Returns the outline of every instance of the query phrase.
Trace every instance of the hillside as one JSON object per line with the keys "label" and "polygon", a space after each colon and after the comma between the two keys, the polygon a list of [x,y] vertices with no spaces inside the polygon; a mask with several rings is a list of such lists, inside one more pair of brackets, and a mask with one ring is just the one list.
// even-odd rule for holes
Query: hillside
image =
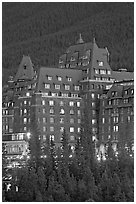
{"label": "hillside", "polygon": [[92,41],[94,35],[98,46],[103,47],[107,46],[110,53],[110,60],[112,69],[116,70],[121,67],[126,67],[130,71],[134,70],[133,60],[134,28],[134,16],[133,3],[89,3],[91,2],[83,3],[31,3],[6,3],[2,3],[2,48],[3,84],[6,81],[9,74],[14,74],[21,60],[23,54],[29,55],[36,66],[57,66],[59,56],[66,50],[68,46],[75,43],[75,42],[81,32],[85,42]]}

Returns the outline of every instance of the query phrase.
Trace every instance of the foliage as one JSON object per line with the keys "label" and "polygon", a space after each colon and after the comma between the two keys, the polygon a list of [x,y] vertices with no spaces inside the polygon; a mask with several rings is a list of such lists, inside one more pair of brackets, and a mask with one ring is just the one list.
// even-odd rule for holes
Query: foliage
{"label": "foliage", "polygon": [[101,48],[107,46],[111,55],[110,59],[111,67],[116,70],[121,67],[126,67],[129,71],[133,71],[134,66],[133,63],[133,50],[134,18],[134,7],[132,2],[112,3],[89,3],[91,2],[71,3],[66,2],[60,3],[21,3],[13,3],[4,2],[2,8],[3,9],[2,16],[3,20],[2,22],[3,30],[2,28],[3,36],[2,34],[3,48],[2,54],[3,60],[3,82],[5,83],[8,75],[14,75],[23,55],[30,55],[33,63],[37,66],[57,66],[59,57],[64,53],[69,46],[75,43],[81,32],[86,43],[93,40],[94,35],[98,44]]}

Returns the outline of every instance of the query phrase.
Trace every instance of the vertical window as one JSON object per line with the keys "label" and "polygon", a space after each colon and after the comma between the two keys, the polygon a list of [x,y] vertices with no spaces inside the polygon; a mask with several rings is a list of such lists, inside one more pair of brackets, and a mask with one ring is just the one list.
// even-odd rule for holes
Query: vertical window
{"label": "vertical window", "polygon": [[54,127],[50,127],[50,131],[53,132],[54,131]]}
{"label": "vertical window", "polygon": [[81,129],[79,126],[77,130],[78,130],[78,133],[80,133]]}
{"label": "vertical window", "polygon": [[111,71],[109,70],[107,70],[107,74],[110,75],[111,73]]}
{"label": "vertical window", "polygon": [[74,110],[72,108],[70,111],[71,116],[72,115],[74,114]]}
{"label": "vertical window", "polygon": [[92,119],[92,124],[95,124],[96,123],[96,119]]}
{"label": "vertical window", "polygon": [[95,94],[93,92],[91,95],[92,99],[96,98],[95,97]]}
{"label": "vertical window", "polygon": [[64,102],[62,101],[60,101],[60,106],[63,106],[64,104]]}
{"label": "vertical window", "polygon": [[43,108],[43,114],[45,114],[46,110],[45,112],[45,108]]}
{"label": "vertical window", "polygon": [[28,104],[27,103],[26,99],[24,102],[24,105]]}
{"label": "vertical window", "polygon": [[44,125],[43,127],[43,132],[47,131],[46,130],[46,127]]}
{"label": "vertical window", "polygon": [[102,122],[104,125],[105,121],[105,118],[102,118]]}
{"label": "vertical window", "polygon": [[81,119],[78,119],[78,124],[82,123],[81,122]]}
{"label": "vertical window", "polygon": [[64,127],[60,127],[60,132],[64,133],[62,132],[64,132]]}
{"label": "vertical window", "polygon": [[64,118],[60,118],[60,123],[64,123]]}
{"label": "vertical window", "polygon": [[50,118],[50,123],[54,123],[54,118]]}
{"label": "vertical window", "polygon": [[95,103],[93,101],[92,103],[92,107],[95,107]]}
{"label": "vertical window", "polygon": [[55,137],[54,139],[54,135],[50,135],[50,142],[51,140],[54,141]]}
{"label": "vertical window", "polygon": [[45,100],[42,100],[42,105],[45,105]]}
{"label": "vertical window", "polygon": [[49,101],[49,105],[52,106],[54,105],[54,101]]}
{"label": "vertical window", "polygon": [[70,106],[74,106],[74,102],[72,101],[70,101],[69,104]]}
{"label": "vertical window", "polygon": [[78,110],[77,113],[79,116],[81,114],[80,110]]}
{"label": "vertical window", "polygon": [[24,114],[28,113],[27,112],[27,109],[24,109]]}
{"label": "vertical window", "polygon": [[74,119],[72,118],[70,118],[70,123],[74,123]]}
{"label": "vertical window", "polygon": [[80,102],[77,102],[77,107],[80,107]]}
{"label": "vertical window", "polygon": [[46,123],[46,118],[43,118],[43,123]]}
{"label": "vertical window", "polygon": [[61,107],[60,114],[65,114],[64,108],[63,110]]}
{"label": "vertical window", "polygon": [[74,132],[74,127],[70,127],[70,132]]}
{"label": "vertical window", "polygon": [[54,109],[52,107],[50,110],[50,114],[54,114]]}
{"label": "vertical window", "polygon": [[79,91],[79,86],[76,86],[74,87],[75,91]]}
{"label": "vertical window", "polygon": [[27,118],[24,118],[24,124],[28,123],[27,122]]}

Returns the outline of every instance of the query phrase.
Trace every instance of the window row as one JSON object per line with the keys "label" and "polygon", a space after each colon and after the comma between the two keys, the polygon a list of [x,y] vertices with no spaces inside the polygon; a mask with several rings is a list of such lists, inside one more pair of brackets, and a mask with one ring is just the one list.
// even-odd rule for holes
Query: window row
{"label": "window row", "polygon": [[[55,114],[55,110],[52,106],[52,108],[50,108],[49,113],[51,114]],[[62,116],[63,115],[65,114],[65,109],[61,108],[59,112]],[[76,113],[72,108],[69,112],[69,114],[74,115],[72,114],[76,114]],[[46,112],[46,110],[44,107],[43,109],[43,114],[47,113]],[[81,111],[79,110],[77,110],[77,114],[80,115],[81,113]]]}
{"label": "window row", "polygon": [[[72,124],[76,123],[76,121],[79,125],[81,123],[81,119],[77,119],[75,120],[74,118],[70,118],[69,122]],[[50,117],[49,120],[50,124],[51,123],[59,122],[57,121],[59,120],[52,117]],[[43,117],[45,118],[42,118],[43,123],[47,123],[47,118]],[[65,119],[64,118],[60,118],[60,123],[64,123],[65,121]],[[38,122],[40,122],[40,119],[38,119]],[[56,121],[55,122],[55,120],[56,120]]]}
{"label": "window row", "polygon": [[[50,89],[51,88],[51,84],[49,84],[45,83],[44,85],[45,89]],[[61,85],[57,84],[55,84],[54,87],[55,89],[60,90],[61,89]],[[70,90],[70,85],[66,85],[65,83],[64,88],[66,90]],[[79,86],[77,85],[75,85],[74,88],[75,91],[79,91]]]}
{"label": "window row", "polygon": [[[55,135],[51,134],[49,138],[50,140],[51,142],[51,140],[54,141],[55,139]],[[71,135],[70,136],[70,140],[73,141],[75,140],[75,136]],[[43,135],[43,140],[47,140],[47,136],[45,135]],[[73,149],[73,146],[71,146],[71,149]],[[62,138],[59,139],[62,140]]]}
{"label": "window row", "polygon": [[2,112],[3,117],[5,115],[14,115],[14,110],[9,110],[3,109]]}
{"label": "window row", "polygon": [[[70,134],[71,133],[77,132],[80,133],[81,129],[80,127],[76,128],[74,127],[70,127],[69,130]],[[49,129],[50,132],[54,132],[55,131],[55,127],[54,126],[50,126]],[[60,127],[60,132],[63,133],[65,128],[64,127]],[[43,132],[46,132],[47,131],[47,127],[43,126]]]}
{"label": "window row", "polygon": [[106,69],[95,69],[95,74],[100,74],[107,75],[105,74],[111,75],[111,71]]}
{"label": "window row", "polygon": [[[53,76],[47,75],[47,79],[50,81],[54,80],[53,79]],[[62,81],[63,79],[63,77],[59,76],[56,75],[56,77],[58,81]],[[72,77],[70,77],[66,76],[67,81],[70,82],[72,81]]]}
{"label": "window row", "polygon": [[123,116],[125,117],[121,116],[120,117],[116,116],[113,116],[115,117],[110,118],[112,117],[108,117],[106,122],[106,120],[106,118],[102,118],[101,121],[102,119],[102,124],[106,124],[107,121],[109,123],[111,123],[111,119],[113,123],[126,122],[124,121],[129,122],[131,122],[133,117],[134,116]]}
{"label": "window row", "polygon": [[[72,106],[77,105],[75,106],[80,107],[80,102],[79,101],[75,102],[74,101],[70,101],[69,104],[69,106]],[[51,106],[57,105],[55,103],[55,101],[51,100],[47,102],[49,103],[48,104]],[[63,106],[65,104],[63,103],[65,102],[61,101],[59,102],[60,106]],[[42,105],[46,105],[46,104],[45,100],[42,100]],[[26,110],[26,109],[25,108],[25,110]]]}
{"label": "window row", "polygon": [[123,99],[119,99],[121,100],[117,99],[108,100],[108,105],[118,105],[120,101],[121,104],[123,102],[125,104],[126,104],[130,102],[132,102],[131,99],[127,98]]}
{"label": "window row", "polygon": [[53,97],[71,97],[75,98],[80,97],[80,95],[76,93],[77,94],[73,93],[75,94],[71,93],[61,93],[63,92],[56,93],[48,92],[50,93],[44,92],[46,93],[42,93],[42,97],[52,96]]}

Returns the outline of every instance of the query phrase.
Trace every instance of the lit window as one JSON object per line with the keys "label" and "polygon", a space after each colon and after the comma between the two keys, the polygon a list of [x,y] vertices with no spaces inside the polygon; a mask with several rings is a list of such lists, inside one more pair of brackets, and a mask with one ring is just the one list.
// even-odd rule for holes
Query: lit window
{"label": "lit window", "polygon": [[54,127],[50,127],[50,131],[53,132],[54,131]]}
{"label": "lit window", "polygon": [[54,105],[54,101],[49,101],[49,105],[52,106]]}
{"label": "lit window", "polygon": [[113,130],[114,132],[118,132],[119,129],[117,125],[115,126],[113,126]]}
{"label": "lit window", "polygon": [[80,124],[81,123],[81,119],[78,119],[78,123]]}
{"label": "lit window", "polygon": [[60,106],[63,106],[64,104],[64,102],[62,101],[60,101]]}
{"label": "lit window", "polygon": [[43,132],[47,131],[46,130],[46,127],[44,125],[43,127]]}
{"label": "lit window", "polygon": [[62,132],[64,132],[64,127],[60,127],[60,132],[64,133]]}
{"label": "lit window", "polygon": [[74,136],[70,136],[70,140],[75,140],[75,137]]}
{"label": "lit window", "polygon": [[43,139],[45,142],[46,138],[46,135],[43,135]]}
{"label": "lit window", "polygon": [[96,123],[96,119],[92,119],[92,124],[95,124]]}
{"label": "lit window", "polygon": [[107,74],[110,75],[111,73],[111,71],[109,70],[107,70]]}
{"label": "lit window", "polygon": [[106,74],[106,70],[100,70],[100,74]]}
{"label": "lit window", "polygon": [[24,127],[24,131],[28,130],[26,129],[28,128]]}
{"label": "lit window", "polygon": [[99,74],[99,70],[97,69],[95,69],[95,74]]}
{"label": "lit window", "polygon": [[60,85],[55,85],[55,89],[60,89]]}
{"label": "lit window", "polygon": [[78,133],[80,133],[81,129],[79,126],[77,130],[78,130]]}
{"label": "lit window", "polygon": [[108,104],[111,105],[111,100],[110,101],[109,99]]}
{"label": "lit window", "polygon": [[81,114],[80,110],[78,110],[77,113],[79,116]]}
{"label": "lit window", "polygon": [[50,142],[51,140],[54,141],[54,135],[50,135]]}
{"label": "lit window", "polygon": [[24,109],[24,114],[28,113],[27,112],[27,109]]}
{"label": "lit window", "polygon": [[104,125],[105,121],[105,118],[102,118],[102,122]]}
{"label": "lit window", "polygon": [[65,90],[70,90],[70,85],[65,85]]}
{"label": "lit window", "polygon": [[66,79],[70,82],[73,80],[71,79],[73,78],[69,77]]}
{"label": "lit window", "polygon": [[3,115],[5,115],[5,110],[3,110]]}
{"label": "lit window", "polygon": [[70,111],[71,116],[72,115],[74,114],[74,110],[72,108]]}
{"label": "lit window", "polygon": [[74,123],[74,119],[72,118],[70,118],[70,123]]}
{"label": "lit window", "polygon": [[71,94],[71,97],[78,97],[78,94]]}
{"label": "lit window", "polygon": [[50,89],[50,84],[45,84],[45,89]]}
{"label": "lit window", "polygon": [[68,94],[66,93],[62,93],[62,97],[68,97]]}
{"label": "lit window", "polygon": [[77,107],[80,107],[80,102],[78,100],[77,105]]}
{"label": "lit window", "polygon": [[74,127],[70,127],[70,132],[74,132]]}
{"label": "lit window", "polygon": [[75,91],[79,91],[79,86],[74,86]]}
{"label": "lit window", "polygon": [[126,96],[128,93],[128,91],[126,89],[125,92]]}
{"label": "lit window", "polygon": [[47,78],[49,81],[53,79],[51,78],[53,77],[49,76]]}
{"label": "lit window", "polygon": [[74,106],[74,102],[72,101],[70,101],[69,104],[70,106]]}
{"label": "lit window", "polygon": [[64,118],[60,118],[60,123],[64,123]]}
{"label": "lit window", "polygon": [[54,109],[52,107],[50,110],[50,114],[53,114],[54,113]]}
{"label": "lit window", "polygon": [[24,118],[24,124],[28,123],[27,122],[27,118]]}
{"label": "lit window", "polygon": [[131,92],[131,94],[134,94],[134,89],[132,89]]}
{"label": "lit window", "polygon": [[131,119],[129,115],[127,118],[128,122],[130,122],[130,118]]}
{"label": "lit window", "polygon": [[28,96],[29,98],[30,95],[29,91],[28,93],[27,91],[26,96]]}
{"label": "lit window", "polygon": [[101,66],[103,66],[104,62],[103,64],[103,61],[98,61],[98,65]]}
{"label": "lit window", "polygon": [[63,110],[61,107],[60,114],[65,114],[64,108]]}
{"label": "lit window", "polygon": [[62,81],[62,77],[59,76],[57,77],[58,81]]}
{"label": "lit window", "polygon": [[50,123],[54,123],[54,118],[50,118]]}
{"label": "lit window", "polygon": [[52,93],[51,95],[54,97],[58,97],[58,93]]}
{"label": "lit window", "polygon": [[43,123],[46,123],[46,118],[43,118]]}
{"label": "lit window", "polygon": [[95,98],[95,94],[93,92],[91,95],[93,99]]}
{"label": "lit window", "polygon": [[26,99],[24,102],[25,106],[27,103]]}
{"label": "lit window", "polygon": [[45,100],[42,100],[42,105],[45,105]]}
{"label": "lit window", "polygon": [[45,112],[45,107],[43,110],[43,114],[45,114],[46,110]]}
{"label": "lit window", "polygon": [[92,107],[96,106],[95,105],[94,101],[93,103],[92,101]]}

